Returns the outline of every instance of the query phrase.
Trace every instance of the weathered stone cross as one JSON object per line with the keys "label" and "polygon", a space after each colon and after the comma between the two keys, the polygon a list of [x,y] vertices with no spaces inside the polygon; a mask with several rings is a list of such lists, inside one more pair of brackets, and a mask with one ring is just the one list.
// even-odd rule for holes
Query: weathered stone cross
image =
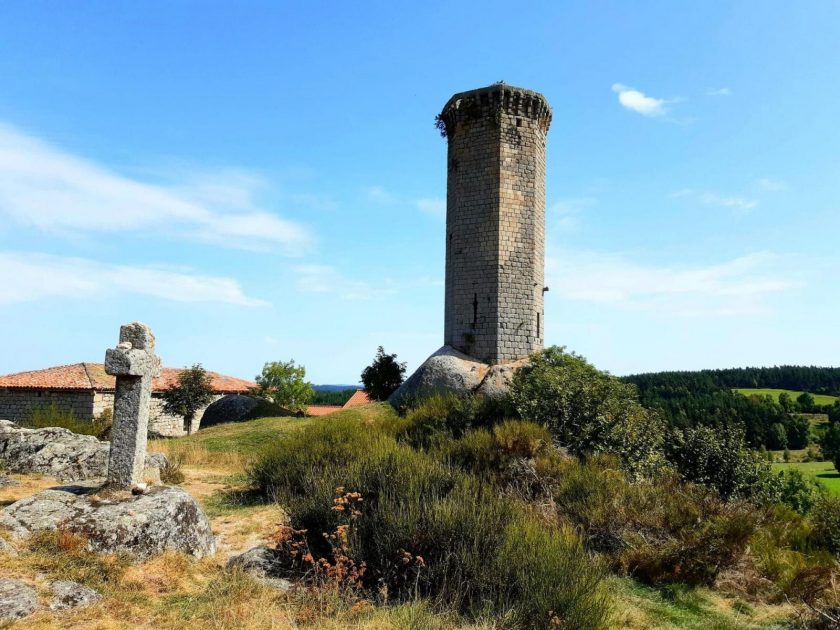
{"label": "weathered stone cross", "polygon": [[138,322],[121,326],[118,346],[106,351],[105,372],[116,377],[113,424],[111,436],[107,483],[110,488],[130,490],[143,482],[146,451],[149,410],[152,388],[152,379],[160,374],[160,359],[154,353],[154,335],[149,327]]}

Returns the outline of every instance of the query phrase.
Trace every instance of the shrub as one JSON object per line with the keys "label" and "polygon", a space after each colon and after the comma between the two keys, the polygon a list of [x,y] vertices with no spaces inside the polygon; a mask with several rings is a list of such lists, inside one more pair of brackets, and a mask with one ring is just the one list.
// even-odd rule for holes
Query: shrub
{"label": "shrub", "polygon": [[468,430],[480,427],[488,427],[501,421],[509,411],[504,401],[500,401],[470,394],[459,394],[452,392],[435,392],[414,401],[412,406],[405,411],[405,427],[400,436],[400,440],[404,441],[414,447],[427,449],[439,446],[451,438],[461,438]]}
{"label": "shrub", "polygon": [[185,481],[185,475],[182,469],[184,461],[184,457],[183,453],[172,453],[167,458],[165,466],[160,469],[160,478],[162,483],[172,485],[179,485]]}
{"label": "shrub", "polygon": [[27,420],[22,423],[26,427],[37,428],[57,427],[67,429],[77,434],[99,436],[107,431],[104,423],[99,423],[96,419],[87,421],[78,419],[74,411],[62,408],[53,402],[48,405],[39,406],[30,409]]}
{"label": "shrub", "polygon": [[814,544],[840,557],[840,497],[834,496],[823,496],[814,506],[811,513],[811,519],[813,528],[812,537]]}
{"label": "shrub", "polygon": [[664,425],[656,413],[645,409],[639,403],[635,387],[597,369],[580,356],[557,347],[552,347],[533,355],[529,364],[516,373],[511,383],[510,396],[514,406],[522,418],[536,422],[548,428],[558,441],[575,455],[585,455],[608,452],[619,456],[626,469],[638,478],[653,474],[663,463],[661,447]]}
{"label": "shrub", "polygon": [[779,498],[782,503],[800,514],[807,515],[826,492],[822,485],[810,478],[805,476],[800,470],[789,469],[778,473],[781,481]]}
{"label": "shrub", "polygon": [[724,503],[714,493],[702,487],[681,482],[675,475],[664,473],[656,479],[631,483],[619,469],[617,460],[606,457],[595,457],[586,462],[566,461],[563,473],[558,475],[553,494],[559,516],[580,528],[588,547],[605,555],[613,567],[650,584],[677,582],[693,584],[711,584],[721,571],[734,565],[746,547],[759,518],[755,509],[745,503]]}
{"label": "shrub", "polygon": [[773,503],[780,499],[780,482],[778,476],[774,475],[770,464],[757,453],[747,450],[743,428],[728,426],[717,428],[698,426],[698,427],[673,430],[666,444],[666,455],[684,480],[704,485],[715,490],[725,499],[745,498],[764,503]]}
{"label": "shrub", "polygon": [[[389,425],[349,421],[325,421],[285,437],[270,448],[251,469],[251,478],[266,495],[275,496],[289,513],[293,529],[305,531],[306,546],[313,560],[335,567],[348,560],[365,571],[360,576],[361,585],[397,601],[427,596],[474,617],[492,614],[513,627],[549,627],[560,622],[567,628],[604,628],[608,610],[600,587],[603,571],[589,559],[576,535],[543,522],[522,502],[500,493],[495,485],[470,474],[451,468],[432,453],[414,449],[394,439],[410,425],[409,419]],[[533,441],[539,430],[516,430],[510,425],[493,434],[483,431],[498,447],[514,453],[529,453],[539,446]],[[346,543],[336,544],[335,532],[346,532]]]}

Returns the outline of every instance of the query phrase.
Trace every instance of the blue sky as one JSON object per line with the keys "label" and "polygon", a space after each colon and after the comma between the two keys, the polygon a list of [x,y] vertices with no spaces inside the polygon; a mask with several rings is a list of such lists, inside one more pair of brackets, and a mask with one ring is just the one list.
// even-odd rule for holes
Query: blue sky
{"label": "blue sky", "polygon": [[0,374],[80,361],[100,361],[123,323],[140,319],[153,327],[165,365],[201,363],[210,369],[252,378],[267,360],[295,358],[314,382],[354,383],[380,343],[415,367],[442,343],[446,144],[433,127],[434,117],[452,93],[501,80],[543,92],[555,110],[548,146],[546,342],[569,346],[614,373],[789,363],[837,365],[840,350],[837,332],[840,213],[840,81],[840,2],[824,0],[809,2],[426,2],[408,6],[392,2],[4,2],[0,8]]}

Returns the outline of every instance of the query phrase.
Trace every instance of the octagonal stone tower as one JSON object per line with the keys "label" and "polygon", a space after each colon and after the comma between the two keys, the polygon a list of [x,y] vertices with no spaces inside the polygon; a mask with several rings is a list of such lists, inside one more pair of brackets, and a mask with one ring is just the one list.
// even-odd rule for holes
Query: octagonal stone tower
{"label": "octagonal stone tower", "polygon": [[445,345],[490,365],[521,359],[543,348],[544,323],[543,302],[545,211],[545,163],[546,137],[553,113],[545,98],[536,92],[499,83],[490,86],[456,94],[449,99],[438,118],[438,125],[448,141],[445,308]]}
{"label": "octagonal stone tower", "polygon": [[437,126],[448,140],[445,307],[444,346],[432,354],[388,399],[397,408],[429,393],[444,390],[495,397],[504,395],[515,372],[528,362],[529,355],[543,348],[544,322],[543,303],[545,211],[545,163],[546,137],[553,115],[545,98],[536,92],[500,83],[453,95],[437,118]]}

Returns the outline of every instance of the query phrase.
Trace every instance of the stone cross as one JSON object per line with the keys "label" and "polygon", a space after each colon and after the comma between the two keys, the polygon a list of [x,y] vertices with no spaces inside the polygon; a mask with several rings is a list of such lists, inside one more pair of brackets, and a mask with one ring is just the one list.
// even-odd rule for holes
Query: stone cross
{"label": "stone cross", "polygon": [[113,422],[107,481],[109,487],[130,490],[138,484],[143,483],[148,430],[149,410],[152,388],[152,379],[160,374],[160,359],[154,353],[154,335],[149,327],[138,322],[121,326],[118,346],[106,351],[105,372],[116,377]]}

